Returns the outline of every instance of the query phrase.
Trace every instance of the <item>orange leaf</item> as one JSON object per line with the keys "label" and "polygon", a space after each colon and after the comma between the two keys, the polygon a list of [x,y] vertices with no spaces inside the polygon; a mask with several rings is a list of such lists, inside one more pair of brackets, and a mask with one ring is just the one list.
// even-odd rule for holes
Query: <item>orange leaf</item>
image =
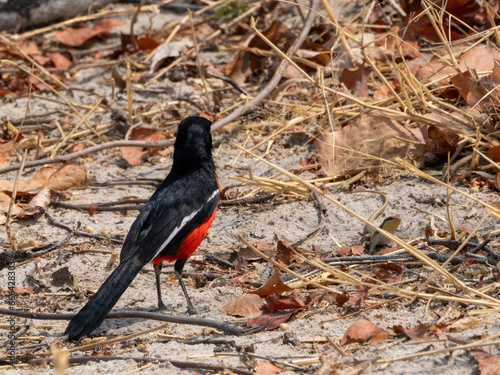
{"label": "orange leaf", "polygon": [[495,162],[500,162],[500,146],[495,146],[490,149],[487,154],[488,158],[489,158]]}
{"label": "orange leaf", "polygon": [[[141,164],[147,153],[151,154],[158,151],[158,149],[153,149],[145,150],[141,147],[122,147],[121,150],[122,157],[131,165],[135,166]],[[154,129],[143,127],[135,129],[132,133],[131,138],[132,140],[151,141],[155,141],[164,140],[170,138],[170,137],[166,132]]]}
{"label": "orange leaf", "polygon": [[60,31],[54,31],[55,36],[58,41],[63,44],[70,46],[77,47],[83,45],[87,41],[95,36],[111,32],[114,27],[124,25],[126,24],[126,22],[113,19],[103,19],[90,28],[86,27],[76,29],[68,27]]}
{"label": "orange leaf", "polygon": [[145,37],[137,39],[137,44],[140,50],[151,50],[159,46],[159,43],[155,40],[152,38],[148,37]]}
{"label": "orange leaf", "polygon": [[274,273],[266,282],[265,284],[260,287],[256,290],[251,293],[256,294],[261,297],[265,297],[274,294],[280,294],[284,292],[294,290],[285,284],[281,281],[278,273]]}
{"label": "orange leaf", "polygon": [[4,167],[4,166],[8,165],[10,159],[10,155],[13,145],[13,141],[5,141],[0,139],[0,167]]}
{"label": "orange leaf", "polygon": [[239,297],[230,301],[219,309],[229,315],[235,316],[246,317],[254,317],[258,316],[262,313],[262,309],[265,305],[264,300],[256,294],[244,294]]}
{"label": "orange leaf", "polygon": [[473,351],[475,359],[478,364],[478,370],[481,375],[500,375],[500,356],[493,356],[481,350],[475,350]]}
{"label": "orange leaf", "polygon": [[341,346],[355,342],[360,342],[368,340],[372,339],[371,340],[374,345],[389,338],[387,332],[378,327],[367,319],[360,319],[351,325],[347,330],[341,342]]}
{"label": "orange leaf", "polygon": [[26,295],[33,294],[34,292],[34,287],[32,286],[25,288],[14,287],[14,292],[20,295]]}
{"label": "orange leaf", "polygon": [[282,370],[282,368],[272,363],[268,362],[264,362],[259,364],[258,364],[255,370],[257,375],[273,375]]}
{"label": "orange leaf", "polygon": [[294,293],[286,296],[276,294],[270,295],[265,298],[268,310],[272,312],[283,310],[296,310],[305,307],[305,303]]}
{"label": "orange leaf", "polygon": [[74,187],[83,187],[88,185],[91,181],[90,177],[87,175],[85,166],[81,165],[73,165],[69,164],[64,166],[51,175],[47,181],[43,186],[49,188],[53,191],[62,191],[67,190]]}

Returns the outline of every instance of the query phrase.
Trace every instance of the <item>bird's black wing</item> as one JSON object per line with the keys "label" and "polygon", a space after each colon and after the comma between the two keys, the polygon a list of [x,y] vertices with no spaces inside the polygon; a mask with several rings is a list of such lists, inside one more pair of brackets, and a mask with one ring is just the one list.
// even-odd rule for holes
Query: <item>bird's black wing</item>
{"label": "bird's black wing", "polygon": [[146,264],[161,252],[165,255],[173,255],[186,236],[206,219],[214,210],[217,206],[219,198],[219,191],[215,175],[212,171],[204,171],[180,176],[170,174],[153,195],[132,225],[122,248],[121,261],[131,256],[137,256],[141,264]]}

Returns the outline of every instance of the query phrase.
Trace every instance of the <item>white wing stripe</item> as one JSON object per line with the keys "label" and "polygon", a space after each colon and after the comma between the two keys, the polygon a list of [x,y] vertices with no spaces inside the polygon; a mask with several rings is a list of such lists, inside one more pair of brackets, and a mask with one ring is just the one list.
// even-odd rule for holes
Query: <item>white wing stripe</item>
{"label": "white wing stripe", "polygon": [[[157,257],[170,242],[179,232],[186,224],[188,222],[203,208],[200,208],[200,209],[192,213],[184,218],[178,227],[175,228],[170,235],[164,242],[160,247],[158,251],[155,254],[153,258]],[[207,203],[209,202],[215,197],[220,194],[219,190],[218,189],[208,198]]]}

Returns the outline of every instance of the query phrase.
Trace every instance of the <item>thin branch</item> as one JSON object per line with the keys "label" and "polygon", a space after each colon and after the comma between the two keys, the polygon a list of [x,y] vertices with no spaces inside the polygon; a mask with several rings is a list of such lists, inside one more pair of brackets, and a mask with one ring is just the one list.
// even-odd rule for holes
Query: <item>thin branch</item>
{"label": "thin branch", "polygon": [[[230,373],[245,375],[253,375],[252,371],[237,368],[198,362],[182,361],[163,358],[132,356],[74,356],[68,358],[69,363],[72,364],[78,363],[79,364],[91,362],[123,360],[132,360],[141,363],[147,362],[154,363],[158,362],[163,363],[167,362],[178,368],[187,369],[199,369],[226,373],[227,371]],[[37,359],[28,360],[28,363],[36,366],[53,362],[50,356],[49,358]]]}
{"label": "thin branch", "polygon": [[[162,148],[171,146],[174,144],[174,140],[170,140],[154,141],[150,142],[146,141],[125,141],[122,140],[118,141],[113,141],[94,146],[80,151],[65,155],[57,156],[53,158],[49,158],[31,161],[25,163],[25,169],[47,164],[60,163],[68,162],[77,158],[103,150],[115,147],[132,147],[155,148]],[[20,167],[20,164],[15,164],[0,169],[0,175],[11,171],[16,170]]]}
{"label": "thin branch", "polygon": [[[200,326],[213,328],[232,335],[241,336],[256,333],[264,329],[268,326],[260,326],[250,329],[243,328],[224,322],[196,317],[188,316],[179,316],[169,315],[144,311],[112,311],[107,315],[106,319],[147,319],[180,324]],[[26,311],[16,311],[5,308],[0,308],[0,315],[16,316],[36,320],[70,320],[77,314],[73,313],[58,314],[44,313],[38,313]]]}

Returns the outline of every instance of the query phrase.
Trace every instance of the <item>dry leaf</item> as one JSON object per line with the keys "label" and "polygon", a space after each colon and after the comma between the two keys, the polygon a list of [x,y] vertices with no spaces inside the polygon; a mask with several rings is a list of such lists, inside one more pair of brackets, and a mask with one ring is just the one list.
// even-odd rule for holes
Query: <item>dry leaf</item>
{"label": "dry leaf", "polygon": [[403,267],[397,264],[391,262],[379,264],[373,267],[373,271],[375,275],[379,280],[384,281],[390,283],[395,283],[399,282],[403,280],[404,271]]}
{"label": "dry leaf", "polygon": [[497,163],[500,162],[500,146],[494,146],[488,150],[487,156],[492,160]]}
{"label": "dry leaf", "polygon": [[152,58],[149,73],[150,75],[159,69],[162,62],[169,58],[176,58],[180,56],[184,52],[193,46],[193,42],[187,39],[183,39],[183,40],[171,42],[161,46],[155,53]]}
{"label": "dry leaf", "polygon": [[291,295],[281,295],[275,294],[267,296],[265,298],[267,309],[272,312],[283,310],[296,310],[301,309],[306,306],[304,302],[294,293],[289,294]]}
{"label": "dry leaf", "polygon": [[434,125],[427,126],[427,130],[422,132],[429,151],[436,155],[446,155],[454,152],[458,144],[459,138],[458,134],[453,130],[448,128]]}
{"label": "dry leaf", "polygon": [[293,289],[284,284],[281,280],[278,273],[273,273],[273,274],[266,282],[266,283],[251,293],[256,294],[261,297],[265,297],[274,294],[281,294],[281,293],[293,290]]}
{"label": "dry leaf", "polygon": [[[141,147],[122,147],[121,150],[122,157],[131,165],[135,166],[141,164],[148,153],[151,154],[160,150],[158,149],[145,149]],[[131,136],[131,140],[150,141],[154,141],[165,140],[171,138],[166,132],[159,130],[143,127],[134,130]]]}
{"label": "dry leaf", "polygon": [[11,151],[13,146],[13,141],[7,141],[0,139],[0,167],[4,167],[8,165],[9,164],[10,156]]}
{"label": "dry leaf", "polygon": [[485,46],[475,46],[463,54],[460,58],[459,64],[462,70],[465,71],[469,69],[473,69],[479,72],[492,71],[495,65],[494,60],[496,59],[500,59],[500,52],[496,48]]}
{"label": "dry leaf", "polygon": [[258,316],[262,313],[262,309],[265,305],[264,299],[255,294],[244,294],[239,297],[230,301],[219,309],[229,315],[235,316],[246,317],[254,317]]}
{"label": "dry leaf", "polygon": [[[489,204],[489,205],[494,207],[495,208],[499,211],[500,211],[500,201],[491,201]],[[500,216],[494,211],[487,207],[486,206],[485,211],[491,213],[496,219],[500,220]]]}
{"label": "dry leaf", "polygon": [[64,70],[69,68],[72,64],[72,61],[69,59],[64,55],[58,52],[50,53],[49,51],[46,55],[54,66],[56,68]]}
{"label": "dry leaf", "polygon": [[87,41],[95,36],[107,33],[111,33],[114,27],[121,26],[126,24],[126,22],[114,19],[103,19],[90,28],[86,27],[76,29],[69,27],[64,29],[60,31],[54,31],[55,36],[57,40],[61,43],[69,46],[76,47],[83,45]]}
{"label": "dry leaf", "polygon": [[425,145],[411,132],[403,127],[395,119],[381,115],[363,116],[360,121],[338,129],[334,132],[324,133],[315,144],[321,166],[328,175],[338,176],[353,175],[363,170],[372,171],[382,171],[386,165],[379,158],[391,161],[397,157],[409,159],[418,164],[422,162],[426,149]]}
{"label": "dry leaf", "polygon": [[247,326],[251,328],[256,326],[269,324],[265,330],[272,330],[278,327],[289,319],[295,311],[283,313],[282,312],[276,313],[263,314],[255,318],[249,319],[247,322]]}
{"label": "dry leaf", "polygon": [[259,364],[258,364],[255,370],[256,375],[273,375],[282,370],[282,368],[272,363],[268,362],[264,362]]}
{"label": "dry leaf", "polygon": [[[0,225],[4,225],[6,223],[7,219],[7,214],[11,200],[11,197],[2,192],[0,192]],[[18,207],[14,204],[11,211],[11,215],[15,217],[17,215],[18,215],[20,211]]]}
{"label": "dry leaf", "polygon": [[364,341],[371,339],[372,343],[376,344],[389,338],[387,332],[378,327],[371,322],[367,319],[360,319],[351,325],[347,330],[341,342],[341,346],[355,342],[359,342]]}
{"label": "dry leaf", "polygon": [[25,288],[15,287],[13,288],[15,293],[19,295],[27,295],[32,294],[35,292],[33,286],[32,286]]}
{"label": "dry leaf", "polygon": [[344,69],[339,79],[341,83],[344,83],[349,90],[358,97],[368,97],[368,88],[367,84],[370,71],[367,67],[360,66],[353,69]]}
{"label": "dry leaf", "polygon": [[482,320],[471,316],[467,316],[458,320],[451,324],[448,328],[451,331],[457,331],[470,330],[476,328],[484,323]]}
{"label": "dry leaf", "polygon": [[52,285],[56,287],[72,287],[74,284],[74,277],[70,272],[68,267],[64,267],[52,273],[51,278],[52,276]]}
{"label": "dry leaf", "polygon": [[25,206],[17,216],[18,219],[24,220],[38,215],[44,212],[46,207],[50,204],[51,189],[45,187],[40,190],[31,200],[28,205]]}
{"label": "dry leaf", "polygon": [[412,328],[405,328],[400,325],[394,326],[393,329],[395,333],[403,333],[412,340],[424,337],[425,335],[429,330],[429,325],[431,324],[422,324],[422,323]]}
{"label": "dry leaf", "polygon": [[43,186],[49,188],[53,191],[62,191],[70,189],[76,187],[84,187],[88,185],[91,181],[90,177],[87,174],[85,166],[81,165],[73,165],[69,164],[65,165],[50,176],[48,180]]}
{"label": "dry leaf", "polygon": [[478,368],[480,375],[500,375],[500,356],[493,356],[481,350],[473,350],[472,353],[474,354],[476,362],[478,363]]}

